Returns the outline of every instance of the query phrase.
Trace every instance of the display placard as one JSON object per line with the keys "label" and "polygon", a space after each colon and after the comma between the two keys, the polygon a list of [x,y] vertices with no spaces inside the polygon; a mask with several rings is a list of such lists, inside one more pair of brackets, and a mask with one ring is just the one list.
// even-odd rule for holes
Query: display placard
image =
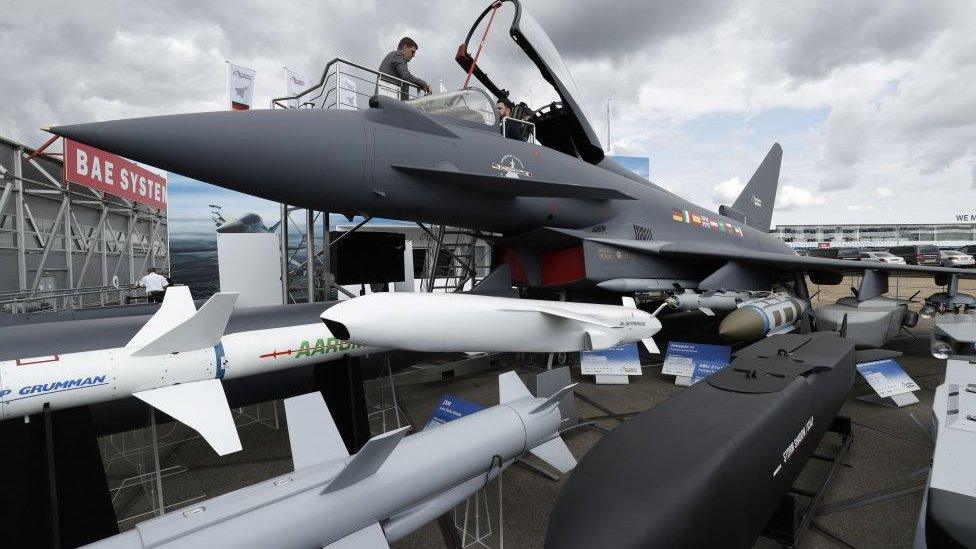
{"label": "display placard", "polygon": [[485,408],[480,404],[462,399],[450,394],[445,394],[440,400],[437,406],[434,410],[430,418],[424,427],[424,430],[430,429],[443,424],[477,412]]}
{"label": "display placard", "polygon": [[894,359],[881,360],[862,363],[856,365],[858,371],[868,383],[879,397],[885,398],[921,389],[916,382],[912,380]]}
{"label": "display placard", "polygon": [[635,342],[599,350],[580,352],[581,374],[586,375],[641,375],[641,371],[638,350]]}
{"label": "display placard", "polygon": [[731,349],[727,346],[680,342],[669,342],[665,359],[662,369],[662,374],[691,378],[693,382],[704,378],[729,364]]}

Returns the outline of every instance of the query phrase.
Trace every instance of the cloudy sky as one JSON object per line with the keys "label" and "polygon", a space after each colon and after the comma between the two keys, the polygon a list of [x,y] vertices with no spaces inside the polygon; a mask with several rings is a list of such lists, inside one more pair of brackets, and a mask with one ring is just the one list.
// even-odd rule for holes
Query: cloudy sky
{"label": "cloudy sky", "polygon": [[[524,0],[564,55],[599,134],[605,140],[607,99],[613,97],[613,154],[650,156],[653,181],[709,208],[732,199],[775,141],[785,149],[775,223],[890,222],[952,222],[961,213],[976,213],[976,18],[976,2],[964,0],[750,1],[739,2],[616,0]],[[284,90],[284,65],[316,79],[326,60],[339,56],[374,66],[402,35],[412,35],[422,46],[410,69],[430,81],[457,87],[464,78],[452,59],[473,18],[487,2],[342,0],[295,2],[106,1],[17,3],[0,0],[0,135],[34,145],[45,139],[39,126],[150,115],[226,109],[227,103],[225,59],[256,69],[255,107],[263,108]],[[208,196],[199,184],[172,176],[171,203],[198,204]],[[219,197],[226,210],[255,209],[272,217],[276,209],[227,193]]]}

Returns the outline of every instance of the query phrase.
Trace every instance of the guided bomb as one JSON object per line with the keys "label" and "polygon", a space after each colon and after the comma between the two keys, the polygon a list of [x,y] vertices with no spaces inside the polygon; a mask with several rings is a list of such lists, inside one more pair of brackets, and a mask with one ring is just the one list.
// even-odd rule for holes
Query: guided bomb
{"label": "guided bomb", "polygon": [[719,326],[719,336],[731,341],[745,341],[758,339],[770,335],[789,332],[795,328],[794,324],[809,307],[808,302],[783,294],[773,294],[767,297],[743,302],[738,308],[723,319]]}

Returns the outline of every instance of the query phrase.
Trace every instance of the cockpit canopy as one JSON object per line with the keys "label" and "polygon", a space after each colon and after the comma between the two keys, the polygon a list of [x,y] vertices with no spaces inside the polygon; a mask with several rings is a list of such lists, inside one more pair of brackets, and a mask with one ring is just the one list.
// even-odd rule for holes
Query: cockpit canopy
{"label": "cockpit canopy", "polygon": [[444,115],[468,121],[482,123],[489,126],[495,126],[498,122],[494,103],[482,90],[469,88],[424,96],[406,101],[424,113],[431,115]]}
{"label": "cockpit canopy", "polygon": [[[513,105],[524,102],[534,111],[530,120],[535,126],[536,139],[544,145],[595,164],[603,160],[603,149],[579,102],[581,97],[573,78],[551,40],[539,24],[522,6],[520,0],[500,0],[491,3],[480,15],[457,51],[456,60],[467,73],[466,87],[471,76],[475,78],[498,99]],[[503,40],[499,31],[507,27],[510,40]]]}

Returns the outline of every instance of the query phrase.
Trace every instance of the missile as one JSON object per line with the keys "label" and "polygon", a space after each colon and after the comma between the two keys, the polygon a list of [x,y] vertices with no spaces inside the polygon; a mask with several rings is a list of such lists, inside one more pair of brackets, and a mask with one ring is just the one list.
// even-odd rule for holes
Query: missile
{"label": "missile", "polygon": [[715,316],[714,311],[731,311],[736,309],[741,301],[748,299],[749,295],[741,292],[717,292],[710,294],[701,294],[691,291],[687,291],[683,293],[670,296],[666,299],[667,304],[674,309],[683,310],[699,310],[709,316]]}
{"label": "missile", "polygon": [[617,549],[706,547],[751,548],[799,475],[843,403],[856,375],[854,341],[828,333],[786,334],[764,339],[738,352],[731,365],[620,425],[595,443],[563,485],[551,511],[544,548],[548,549],[588,549],[607,546]]}
{"label": "missile", "polygon": [[738,308],[723,319],[719,326],[719,336],[731,341],[745,341],[758,339],[762,337],[789,332],[795,328],[794,324],[809,307],[808,302],[783,294],[773,294],[767,297],[745,301]]}
{"label": "missile", "polygon": [[329,330],[339,339],[364,345],[427,352],[570,352],[605,348],[641,340],[651,353],[660,352],[651,337],[661,330],[661,322],[653,315],[636,308],[632,298],[625,298],[626,306],[535,300],[452,293],[375,293],[342,302],[324,312],[322,318]]}
{"label": "missile", "polygon": [[349,457],[320,392],[285,399],[287,423],[295,471],[291,473],[217,497],[136,525],[132,530],[87,546],[100,549],[219,547],[252,548],[385,548],[464,501],[528,451],[563,473],[573,469],[577,462],[559,435],[559,402],[573,391],[571,384],[547,399],[533,397],[514,371],[499,375],[499,405],[410,436],[404,436],[406,427],[373,437],[356,455]]}
{"label": "missile", "polygon": [[646,292],[673,291],[676,286],[684,288],[697,287],[697,281],[690,280],[660,279],[616,278],[597,283],[597,287],[608,291],[622,293]]}
{"label": "missile", "polygon": [[55,410],[88,405],[130,397],[135,397],[194,429],[221,455],[241,450],[241,446],[221,381],[350,356],[369,354],[378,350],[340,341],[329,334],[320,323],[255,327],[248,330],[224,334],[236,300],[235,293],[217,293],[197,310],[186,286],[168,288],[160,308],[127,343],[121,346],[57,353],[59,343],[51,343],[51,352],[45,356],[22,356],[0,361],[0,421],[40,414],[46,405]]}

